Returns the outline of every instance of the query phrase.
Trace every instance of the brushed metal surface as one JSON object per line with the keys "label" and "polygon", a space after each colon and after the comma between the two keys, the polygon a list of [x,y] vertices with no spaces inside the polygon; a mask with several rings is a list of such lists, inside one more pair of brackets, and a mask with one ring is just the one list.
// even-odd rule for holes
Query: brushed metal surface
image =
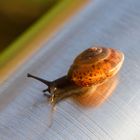
{"label": "brushed metal surface", "polygon": [[[0,140],[28,140],[34,140],[140,140],[140,87],[139,89],[140,81],[140,59],[139,61],[140,51],[139,47],[140,41],[140,1],[136,0],[124,0],[120,1],[116,0],[94,0],[81,12],[75,17],[59,32],[50,40],[44,44],[40,50],[11,77],[1,86],[0,91]],[[125,56],[125,61],[122,69],[120,73],[120,82],[112,96],[101,106],[97,108],[84,109],[78,106],[69,100],[59,103],[57,109],[54,115],[54,120],[51,128],[47,127],[49,119],[49,110],[50,108],[42,95],[42,91],[45,87],[44,85],[31,79],[26,78],[26,73],[31,73],[50,80],[53,80],[61,76],[66,73],[74,58],[80,52],[86,48],[90,47],[94,44],[99,44],[118,49],[124,52]]]}

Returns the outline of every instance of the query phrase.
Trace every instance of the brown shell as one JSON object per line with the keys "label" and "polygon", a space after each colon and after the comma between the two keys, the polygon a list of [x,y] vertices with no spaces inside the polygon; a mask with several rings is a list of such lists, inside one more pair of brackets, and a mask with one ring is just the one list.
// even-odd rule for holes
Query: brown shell
{"label": "brown shell", "polygon": [[115,75],[119,70],[123,62],[124,58],[124,57],[123,53],[115,49],[111,48],[97,47],[92,47],[94,48],[90,48],[84,51],[79,55],[76,57],[73,63],[68,72],[68,78],[76,84],[76,85],[81,86],[88,86],[100,84],[104,82],[107,79]]}

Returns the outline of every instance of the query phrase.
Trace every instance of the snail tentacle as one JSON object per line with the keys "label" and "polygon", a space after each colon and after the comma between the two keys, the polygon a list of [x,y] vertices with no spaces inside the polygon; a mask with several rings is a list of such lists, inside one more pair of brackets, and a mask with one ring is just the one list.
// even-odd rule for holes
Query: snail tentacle
{"label": "snail tentacle", "polygon": [[28,73],[27,76],[28,77],[29,77],[33,78],[43,83],[49,87],[50,86],[52,82],[46,80],[35,76]]}

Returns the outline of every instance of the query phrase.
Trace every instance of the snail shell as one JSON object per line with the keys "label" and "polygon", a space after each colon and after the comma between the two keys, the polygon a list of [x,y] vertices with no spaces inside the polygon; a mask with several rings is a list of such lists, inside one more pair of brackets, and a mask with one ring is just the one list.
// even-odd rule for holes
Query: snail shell
{"label": "snail shell", "polygon": [[76,84],[76,85],[81,86],[86,86],[97,85],[102,83],[109,78],[113,77],[119,70],[120,69],[124,59],[124,57],[123,53],[115,49],[110,48],[98,47],[94,47],[86,50],[76,57],[73,63],[68,72],[68,78]]}

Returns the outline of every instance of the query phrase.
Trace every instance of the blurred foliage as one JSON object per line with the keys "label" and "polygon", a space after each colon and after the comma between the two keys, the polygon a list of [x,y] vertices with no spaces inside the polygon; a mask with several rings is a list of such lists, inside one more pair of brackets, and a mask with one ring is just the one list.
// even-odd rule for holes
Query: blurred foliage
{"label": "blurred foliage", "polygon": [[23,32],[30,26],[41,16],[48,11],[55,5],[57,4],[59,0],[11,0],[7,0],[3,1],[0,1],[0,16],[1,20],[0,25],[0,52],[1,52],[11,43]]}

